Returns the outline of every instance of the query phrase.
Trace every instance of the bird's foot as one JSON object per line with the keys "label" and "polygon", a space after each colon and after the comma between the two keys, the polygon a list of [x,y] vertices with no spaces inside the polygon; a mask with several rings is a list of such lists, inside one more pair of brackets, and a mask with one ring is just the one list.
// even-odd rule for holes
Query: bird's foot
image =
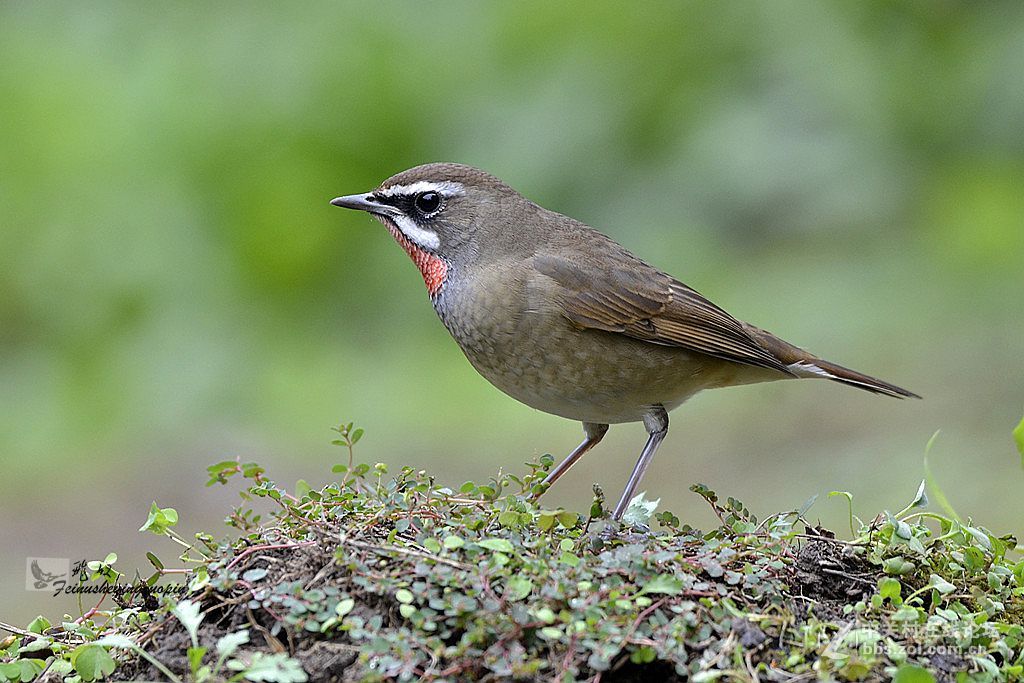
{"label": "bird's foot", "polygon": [[638,525],[626,524],[620,521],[609,518],[600,522],[598,528],[593,529],[588,535],[592,549],[596,552],[606,549],[614,543],[625,544],[643,541],[650,533],[650,527],[642,524]]}

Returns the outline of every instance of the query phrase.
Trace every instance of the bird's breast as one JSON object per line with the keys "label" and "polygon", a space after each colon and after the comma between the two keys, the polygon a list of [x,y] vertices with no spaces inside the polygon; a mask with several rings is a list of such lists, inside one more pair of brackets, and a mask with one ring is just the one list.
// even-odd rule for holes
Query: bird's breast
{"label": "bird's breast", "polygon": [[476,370],[504,393],[538,410],[582,421],[612,423],[640,420],[654,403],[671,408],[706,386],[712,366],[719,361],[680,349],[655,345],[612,333],[575,328],[559,311],[554,301],[516,277],[514,272],[506,272],[503,278],[490,273],[463,279],[453,274],[433,302],[439,316]]}

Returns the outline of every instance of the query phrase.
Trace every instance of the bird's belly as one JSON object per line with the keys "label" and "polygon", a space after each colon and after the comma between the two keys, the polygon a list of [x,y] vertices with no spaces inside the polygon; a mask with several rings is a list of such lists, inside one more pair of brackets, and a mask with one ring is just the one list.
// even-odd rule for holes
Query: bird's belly
{"label": "bird's belly", "polygon": [[762,380],[745,378],[748,367],[682,349],[652,344],[609,332],[577,329],[559,314],[527,311],[518,315],[493,315],[493,308],[476,306],[468,316],[464,306],[458,315],[452,315],[439,308],[442,320],[478,372],[503,392],[533,408],[575,420],[603,423],[621,423],[641,420],[654,404],[672,410],[701,389]]}
{"label": "bird's belly", "polygon": [[489,358],[474,360],[473,364],[481,374],[502,391],[533,408],[575,420],[599,423],[621,423],[641,420],[653,405],[661,404],[670,409],[676,407],[702,388],[702,383],[693,377],[700,374],[700,363],[680,352],[673,358],[662,358],[656,363],[638,363],[637,355],[606,349],[607,353],[594,353],[592,349],[582,349],[567,340],[563,347],[542,349],[519,356],[518,362],[504,362]]}

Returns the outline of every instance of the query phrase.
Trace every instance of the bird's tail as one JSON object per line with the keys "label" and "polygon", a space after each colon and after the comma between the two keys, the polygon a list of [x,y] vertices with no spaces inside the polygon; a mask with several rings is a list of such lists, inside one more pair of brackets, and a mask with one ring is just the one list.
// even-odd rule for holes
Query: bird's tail
{"label": "bird's tail", "polygon": [[799,361],[788,366],[797,376],[810,377],[822,377],[851,386],[875,393],[898,398],[921,398],[920,396],[908,390],[876,378],[822,359],[815,358],[811,360]]}
{"label": "bird's tail", "polygon": [[781,361],[796,377],[821,377],[871,392],[897,398],[921,398],[920,396],[906,389],[815,356],[765,331],[750,325],[744,325],[748,333],[758,341],[760,345]]}

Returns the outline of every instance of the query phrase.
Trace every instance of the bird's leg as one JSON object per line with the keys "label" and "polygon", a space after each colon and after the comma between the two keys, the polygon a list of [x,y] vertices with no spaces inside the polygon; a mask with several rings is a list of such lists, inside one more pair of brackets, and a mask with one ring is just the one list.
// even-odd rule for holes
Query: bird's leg
{"label": "bird's leg", "polygon": [[583,422],[585,438],[555,469],[550,472],[543,482],[545,486],[545,491],[577,461],[594,446],[599,443],[607,432],[609,427],[607,424]]}
{"label": "bird's leg", "polygon": [[653,407],[651,412],[644,416],[643,421],[649,435],[648,439],[635,466],[620,500],[613,513],[613,519],[620,520],[630,502],[634,496],[646,470],[652,461],[659,446],[667,433],[668,427],[668,415],[663,406],[658,405]]}

